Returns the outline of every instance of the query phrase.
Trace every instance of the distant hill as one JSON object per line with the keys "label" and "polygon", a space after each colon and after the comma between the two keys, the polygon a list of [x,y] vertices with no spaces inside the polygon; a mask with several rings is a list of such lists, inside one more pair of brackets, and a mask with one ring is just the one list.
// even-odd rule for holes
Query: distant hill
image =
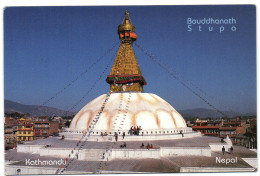
{"label": "distant hill", "polygon": [[[60,116],[64,116],[66,113],[66,111],[55,108],[44,106],[30,105],[26,105],[15,102],[9,100],[5,100],[4,103],[4,107],[5,113],[11,113],[16,112],[24,114],[29,113],[29,114],[33,113],[34,116],[54,116],[52,115]],[[197,117],[202,118],[208,118],[206,117],[216,118],[221,117],[221,114],[214,110],[203,108],[197,108],[195,109],[191,109],[181,110],[177,111],[185,118],[193,118]],[[248,113],[244,114],[236,112],[227,111],[223,111],[229,118],[237,116],[249,116],[256,115],[256,113]],[[68,112],[67,114],[68,116],[77,114],[74,112]]]}
{"label": "distant hill", "polygon": [[[179,110],[179,113],[185,118],[189,118],[196,117],[205,118],[209,117],[214,118],[222,117],[222,115],[215,110],[203,108],[197,108],[195,109]],[[227,115],[227,117],[231,118],[237,116],[243,116],[256,115],[256,113],[249,113],[243,114],[243,113],[227,111],[223,111],[223,113]]]}
{"label": "distant hill", "polygon": [[33,115],[36,116],[54,116],[52,115],[61,116],[68,115],[68,116],[76,114],[73,112],[67,112],[67,114],[66,115],[66,111],[55,108],[44,106],[30,105],[26,105],[15,102],[8,100],[4,100],[4,109],[5,113],[12,113],[16,112],[24,114],[28,113]]}

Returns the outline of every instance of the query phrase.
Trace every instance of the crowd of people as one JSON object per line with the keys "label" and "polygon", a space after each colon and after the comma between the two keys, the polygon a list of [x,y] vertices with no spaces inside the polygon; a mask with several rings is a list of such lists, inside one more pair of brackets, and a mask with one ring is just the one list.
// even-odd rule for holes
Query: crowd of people
{"label": "crowd of people", "polygon": [[147,148],[149,151],[149,149],[153,149],[154,148],[153,144],[149,144],[149,143],[145,146],[143,142],[141,146],[139,147],[141,148]]}
{"label": "crowd of people", "polygon": [[126,148],[126,144],[125,141],[123,145],[120,145],[120,148]]}
{"label": "crowd of people", "polygon": [[[154,148],[153,144],[149,144],[149,143],[145,146],[143,142],[140,147],[140,148],[145,149],[145,148],[149,150],[150,149],[154,149]],[[127,144],[126,146],[126,142],[124,142],[121,146],[120,144],[120,148],[126,148]]]}
{"label": "crowd of people", "polygon": [[106,136],[108,135],[106,131],[105,133],[101,132],[101,137]]}
{"label": "crowd of people", "polygon": [[[129,131],[130,136],[131,135],[135,135],[139,136],[141,130],[142,130],[141,126],[135,126],[137,127],[132,126]],[[108,136],[108,133],[106,132],[102,133],[104,132],[101,132],[100,135],[103,139],[104,136]],[[116,132],[114,134],[115,140],[117,143],[118,139],[118,133]],[[124,131],[122,134],[122,138],[124,139],[126,135]]]}
{"label": "crowd of people", "polygon": [[140,130],[142,130],[141,126],[132,127],[134,126],[132,126],[129,131],[130,135],[139,135],[140,134]]}

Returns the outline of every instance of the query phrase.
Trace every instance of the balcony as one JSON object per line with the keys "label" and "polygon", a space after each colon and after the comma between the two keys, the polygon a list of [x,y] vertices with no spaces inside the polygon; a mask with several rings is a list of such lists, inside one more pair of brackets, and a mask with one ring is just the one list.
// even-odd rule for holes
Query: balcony
{"label": "balcony", "polygon": [[238,136],[235,134],[220,134],[219,137],[226,138],[228,135],[230,138],[234,138]]}
{"label": "balcony", "polygon": [[192,126],[192,129],[196,130],[195,129],[197,130],[200,129],[206,130],[209,129],[219,129],[219,126],[200,126],[194,125],[196,126]]}
{"label": "balcony", "polygon": [[219,136],[219,133],[208,133],[206,132],[202,134],[205,134],[203,135],[212,136]]}
{"label": "balcony", "polygon": [[46,128],[44,129],[49,128],[51,127],[48,125],[35,125],[35,127],[33,128],[37,129],[35,128],[40,129]]}

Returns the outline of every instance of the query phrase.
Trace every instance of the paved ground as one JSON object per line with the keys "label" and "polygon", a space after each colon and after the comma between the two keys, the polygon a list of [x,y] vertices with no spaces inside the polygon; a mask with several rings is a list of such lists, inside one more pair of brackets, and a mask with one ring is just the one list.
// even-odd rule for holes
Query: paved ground
{"label": "paved ground", "polygon": [[[227,153],[223,156],[221,152],[212,152],[212,157],[198,156],[179,156],[167,158],[155,159],[150,159],[120,160],[118,159],[106,162],[102,161],[87,161],[73,160],[68,169],[68,171],[83,171],[87,172],[96,173],[100,169],[106,171],[114,171],[125,172],[129,171],[134,172],[171,172],[169,173],[179,172],[181,167],[231,167],[244,168],[251,167],[240,158],[256,158],[258,154],[241,146],[233,146],[234,150],[234,154]],[[209,147],[208,143],[213,143],[220,142],[220,139],[216,137],[210,137],[205,136],[201,137],[187,138],[173,140],[151,141],[145,141],[144,144],[147,145],[147,143],[152,144],[157,148],[162,147]],[[25,159],[38,160],[60,160],[60,158],[45,156],[40,156],[37,154],[21,153],[17,153],[14,149],[5,152],[5,159],[7,163],[8,161],[15,162],[11,165],[16,165],[25,166]],[[28,144],[52,145],[52,147],[63,148],[72,148],[76,147],[76,142],[78,141],[61,140],[58,138],[48,138],[43,140],[36,140],[29,143]],[[109,142],[98,142],[88,141],[83,148],[92,149],[90,148],[100,149],[104,149]],[[216,163],[216,157],[231,158],[238,157],[238,162],[235,164],[224,164]],[[127,141],[126,144],[128,149],[138,149],[142,143],[141,141],[135,141],[131,142]],[[118,142],[114,144],[114,148],[120,148],[120,145],[124,142]],[[47,166],[57,168],[60,166]],[[42,165],[37,167],[43,167]]]}
{"label": "paved ground", "polygon": [[[37,154],[33,154],[27,153],[18,152],[14,149],[10,150],[5,152],[5,161],[8,162],[14,162],[13,165],[19,165],[24,166],[26,165],[26,161],[27,159],[34,160],[38,160],[38,159],[42,161],[45,160],[59,160],[62,158],[58,158],[49,156],[41,156]],[[52,167],[59,167],[57,166],[49,166]],[[37,166],[40,167],[42,166]]]}
{"label": "paved ground", "polygon": [[[198,156],[179,156],[167,158],[155,159],[146,159],[124,160],[113,160],[108,162],[90,161],[86,161],[74,160],[70,166],[69,165],[68,171],[82,171],[94,173],[100,169],[106,171],[120,171],[125,172],[129,171],[134,172],[171,172],[169,173],[179,172],[180,167],[229,167],[246,168],[250,167],[247,163],[242,160],[241,157],[250,158],[256,158],[258,154],[245,148],[240,146],[234,146],[234,154],[227,153],[223,156],[221,152],[212,152],[212,157]],[[17,153],[16,150],[10,150],[5,152],[5,161],[17,161],[12,165],[18,165],[25,166],[25,159],[38,160],[60,160],[60,158],[51,157],[47,156],[40,156],[36,154],[22,153]],[[227,158],[231,158],[238,157],[238,162],[235,164],[228,164],[216,163],[216,157]],[[50,167],[58,168],[58,166],[47,166]],[[43,167],[42,165],[37,167]],[[211,140],[210,137],[207,139]],[[156,142],[153,143],[156,144]]]}
{"label": "paved ground", "polygon": [[[120,171],[124,172],[128,171],[135,172],[179,172],[179,167],[174,166],[172,163],[167,160],[163,159],[137,159],[135,160],[114,160],[107,162],[74,160],[70,165],[68,168],[68,171],[76,171],[97,172],[100,167],[102,169],[100,170],[111,171]],[[45,160],[60,160],[60,158],[51,157],[47,156],[40,156],[40,155],[16,152],[16,150],[10,150],[5,153],[5,160],[8,161],[17,161],[12,164],[12,165],[21,166],[25,166],[26,164],[26,159],[34,160],[38,160],[38,159],[42,161]],[[50,165],[46,167],[50,167],[57,168],[60,166],[54,165]],[[37,165],[39,166],[34,166],[37,167],[43,167],[45,166]]]}
{"label": "paved ground", "polygon": [[[185,138],[181,139],[167,140],[147,141],[143,142],[139,141],[126,141],[127,148],[130,149],[136,149],[140,148],[141,144],[144,143],[145,147],[149,142],[149,144],[153,144],[155,148],[164,147],[209,147],[208,143],[213,143],[220,142],[220,139],[216,137],[212,137],[202,136],[204,137]],[[77,141],[73,140],[60,140],[60,138],[52,137],[54,138],[47,138],[45,139],[32,141],[21,145],[26,145],[28,144],[33,145],[37,144],[40,145],[51,145],[51,147],[56,148],[72,148],[76,147],[76,145]],[[101,142],[87,141],[85,145],[82,147],[85,149],[93,149],[91,148],[100,149],[105,149],[105,148],[109,142]],[[115,143],[114,148],[120,148],[120,146],[125,142],[121,141]]]}
{"label": "paved ground", "polygon": [[217,153],[214,153],[211,157],[199,156],[180,157],[180,156],[172,158],[169,158],[173,163],[179,166],[184,167],[220,167],[245,168],[250,168],[252,167],[240,158],[238,156],[237,163],[227,163],[229,164],[221,163],[217,163],[216,161],[216,157],[227,158],[235,158],[235,156],[225,155],[223,156],[221,152]]}
{"label": "paved ground", "polygon": [[232,156],[235,156],[243,158],[257,158],[257,153],[246,148],[242,146],[237,146],[235,145],[233,146],[234,150]]}

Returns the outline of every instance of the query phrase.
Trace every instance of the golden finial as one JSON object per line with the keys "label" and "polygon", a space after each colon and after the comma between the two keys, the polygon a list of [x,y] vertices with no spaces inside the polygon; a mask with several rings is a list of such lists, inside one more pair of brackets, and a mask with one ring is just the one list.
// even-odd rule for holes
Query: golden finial
{"label": "golden finial", "polygon": [[123,21],[122,22],[118,27],[118,33],[126,31],[130,31],[135,32],[135,27],[132,23],[130,18],[129,13],[127,10],[124,15]]}

